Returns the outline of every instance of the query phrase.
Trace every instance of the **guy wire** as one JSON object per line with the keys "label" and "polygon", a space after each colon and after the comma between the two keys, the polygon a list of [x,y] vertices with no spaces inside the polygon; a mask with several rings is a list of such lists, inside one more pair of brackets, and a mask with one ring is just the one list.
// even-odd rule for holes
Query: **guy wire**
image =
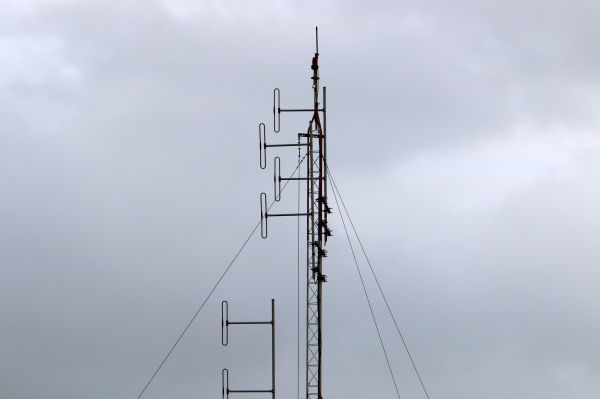
{"label": "guy wire", "polygon": [[[183,337],[187,332],[207,302],[220,284],[223,279],[246,246],[249,241],[259,227],[261,222],[259,221],[251,231],[238,250],[233,258],[224,270],[210,291],[201,304],[197,309],[192,317],[162,360],[139,394],[137,399],[140,399],[170,356]],[[306,156],[302,158],[302,159],[291,174],[293,176]],[[285,189],[290,180],[287,180],[282,187],[281,192]],[[275,200],[273,200],[267,209],[268,212],[275,203]]]}
{"label": "guy wire", "polygon": [[369,258],[352,220],[339,190],[331,173],[330,168],[326,166],[327,173],[332,183],[334,190],[334,195],[336,191],[340,199],[343,209],[346,214],[365,258],[381,295],[386,305],[389,314],[393,322],[414,370],[419,380],[421,386],[427,399],[430,399],[428,391],[425,385],[404,337],[401,331],[387,299],[385,295]]}

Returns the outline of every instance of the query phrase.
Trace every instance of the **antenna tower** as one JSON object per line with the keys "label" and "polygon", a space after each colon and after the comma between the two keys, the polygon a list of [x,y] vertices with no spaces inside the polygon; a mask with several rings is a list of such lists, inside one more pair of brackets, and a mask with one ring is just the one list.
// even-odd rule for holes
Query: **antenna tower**
{"label": "antenna tower", "polygon": [[279,133],[281,129],[280,118],[282,113],[293,112],[309,113],[311,117],[305,132],[298,134],[298,144],[266,144],[265,125],[261,123],[259,127],[260,159],[260,168],[266,168],[266,150],[271,147],[290,147],[297,146],[305,149],[306,177],[282,177],[280,172],[281,164],[279,157],[274,157],[274,193],[276,202],[280,199],[282,181],[295,180],[306,181],[306,211],[302,213],[269,213],[267,208],[266,193],[261,193],[261,236],[266,239],[268,232],[267,223],[270,218],[291,216],[306,217],[306,371],[306,399],[322,399],[322,322],[323,284],[326,280],[323,267],[324,259],[327,255],[325,245],[331,234],[327,219],[332,210],[327,201],[326,169],[327,165],[326,138],[326,87],[322,87],[322,105],[320,97],[319,55],[318,44],[318,28],[315,29],[316,49],[311,63],[313,96],[312,106],[307,108],[281,108],[281,92],[277,87],[273,93],[273,128],[275,133]]}
{"label": "antenna tower", "polygon": [[[325,247],[327,240],[331,235],[327,219],[332,210],[327,203],[326,169],[327,165],[326,146],[326,87],[322,87],[322,104],[320,97],[321,93],[319,71],[318,28],[315,29],[316,47],[311,63],[313,98],[312,106],[305,108],[281,108],[281,91],[276,87],[273,92],[273,131],[278,134],[281,129],[281,114],[290,112],[307,113],[312,116],[305,131],[297,134],[297,143],[289,143],[267,144],[265,123],[259,123],[260,169],[267,169],[267,149],[278,147],[297,147],[299,151],[304,148],[304,156],[299,162],[298,171],[303,161],[306,166],[304,177],[281,177],[281,157],[274,157],[274,201],[280,201],[283,183],[291,181],[306,182],[306,208],[304,212],[286,213],[270,213],[266,193],[260,193],[260,210],[261,216],[260,227],[262,239],[268,237],[268,220],[275,217],[306,217],[306,350],[305,355],[306,399],[322,399],[322,323],[323,283],[327,281],[323,269],[324,258],[328,255]],[[224,300],[222,309],[223,345],[228,343],[228,326],[235,324],[267,324],[272,326],[272,389],[242,390],[229,388],[229,370],[223,369],[223,397],[228,399],[230,394],[258,393],[269,393],[275,399],[275,324],[274,301],[272,301],[272,321],[250,322],[231,322],[228,318],[228,305]]]}

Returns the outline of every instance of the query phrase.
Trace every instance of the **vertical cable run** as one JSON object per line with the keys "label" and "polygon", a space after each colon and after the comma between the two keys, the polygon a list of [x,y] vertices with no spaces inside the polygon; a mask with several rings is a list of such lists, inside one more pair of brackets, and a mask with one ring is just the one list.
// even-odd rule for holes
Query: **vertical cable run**
{"label": "vertical cable run", "polygon": [[[300,305],[300,283],[301,279],[300,256],[300,215],[297,218],[297,279],[296,283],[297,289],[297,358],[296,383],[297,399],[300,399]],[[298,147],[298,160],[297,175],[298,179],[297,194],[297,213],[300,214],[301,188],[301,179],[300,181],[301,173],[300,174],[301,151],[300,144]],[[300,137],[298,137],[298,145],[300,142]]]}

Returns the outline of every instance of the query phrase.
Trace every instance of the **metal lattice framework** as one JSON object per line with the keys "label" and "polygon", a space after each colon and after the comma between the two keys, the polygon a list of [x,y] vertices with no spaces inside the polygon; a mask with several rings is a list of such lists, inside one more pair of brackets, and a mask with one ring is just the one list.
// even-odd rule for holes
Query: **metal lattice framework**
{"label": "metal lattice framework", "polygon": [[[318,51],[313,59],[314,114],[309,126],[307,137],[307,241],[307,301],[306,340],[306,390],[307,398],[322,398],[322,284],[326,281],[323,272],[323,260],[326,255],[324,247],[328,231],[326,221],[328,210],[325,189],[325,130],[321,124],[319,112],[319,96]],[[321,112],[325,113],[325,106]]]}

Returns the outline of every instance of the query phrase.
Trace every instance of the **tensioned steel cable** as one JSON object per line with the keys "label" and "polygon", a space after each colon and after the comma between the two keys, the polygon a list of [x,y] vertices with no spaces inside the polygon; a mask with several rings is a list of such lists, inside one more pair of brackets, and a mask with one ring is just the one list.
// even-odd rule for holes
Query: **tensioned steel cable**
{"label": "tensioned steel cable", "polygon": [[[398,399],[401,399],[396,381],[387,352],[374,312],[366,287],[355,253],[352,244],[344,219],[343,213],[339,212],[346,235],[348,242],[361,283],[364,292],[370,311],[375,328],[377,332],[379,339],[386,361],[394,386]],[[334,198],[339,209],[341,209],[338,200],[335,189],[333,190]]]}
{"label": "tensioned steel cable", "polygon": [[[297,368],[296,372],[297,382],[296,387],[297,395],[297,399],[300,399],[300,282],[301,278],[300,263],[300,216],[298,216],[297,221],[297,279],[296,283],[297,287]],[[301,188],[301,179],[298,180],[297,201],[297,213],[300,214]],[[298,150],[298,164],[301,165],[301,149],[299,145]],[[297,170],[298,178],[302,177],[298,166]],[[300,144],[300,138],[298,138],[298,144]]]}
{"label": "tensioned steel cable", "polygon": [[[137,398],[140,399],[170,356],[174,350],[195,320],[223,279],[246,246],[260,225],[260,220],[254,227],[224,271],[222,273],[204,300],[198,308],[192,317],[162,360],[159,365],[145,385],[139,394]],[[290,177],[292,177],[300,166],[306,156],[300,161],[292,173]],[[269,211],[276,201],[274,199],[265,211]],[[287,180],[281,189],[282,193],[290,180]]]}
{"label": "tensioned steel cable", "polygon": [[343,209],[347,216],[365,258],[377,285],[380,293],[386,305],[389,314],[394,324],[409,358],[413,368],[419,380],[421,386],[427,399],[430,399],[428,391],[426,388],[419,371],[417,367],[403,335],[400,329],[379,281],[361,240],[358,234],[338,188],[328,166],[327,168],[327,172],[334,188],[334,195],[337,190]]}

